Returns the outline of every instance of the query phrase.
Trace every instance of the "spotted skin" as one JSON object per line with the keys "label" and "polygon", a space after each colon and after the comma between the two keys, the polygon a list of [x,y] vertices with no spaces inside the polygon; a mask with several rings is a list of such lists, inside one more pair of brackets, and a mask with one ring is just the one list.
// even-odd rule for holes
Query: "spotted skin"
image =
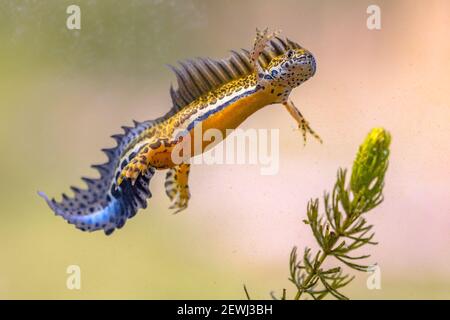
{"label": "spotted skin", "polygon": [[305,141],[308,133],[320,141],[320,137],[311,129],[307,121],[289,98],[291,91],[314,75],[316,70],[315,60],[311,53],[293,41],[278,37],[277,33],[269,33],[267,29],[263,31],[258,30],[252,50],[233,51],[229,58],[221,60],[201,58],[180,63],[179,67],[171,67],[177,79],[177,88],[170,88],[173,107],[167,114],[158,119],[142,122],[135,122],[133,127],[123,127],[125,133],[112,136],[117,142],[117,147],[103,150],[108,157],[108,162],[94,167],[100,172],[100,178],[96,179],[83,178],[87,185],[85,190],[74,188],[74,197],[63,196],[62,202],[50,199],[44,194],[40,192],[56,215],[62,216],[66,221],[84,231],[102,230],[108,235],[125,224],[127,220],[135,215],[139,209],[147,207],[147,199],[151,197],[149,186],[150,180],[157,170],[168,170],[165,186],[168,195],[176,212],[186,209],[190,198],[188,180],[190,168],[189,158],[206,150],[208,143],[204,142],[196,152],[189,154],[181,164],[173,161],[172,152],[183,143],[193,141],[196,126],[201,122],[203,131],[214,128],[219,130],[225,135],[238,126],[250,116],[265,106],[273,104],[282,104],[297,123]]}
{"label": "spotted skin", "polygon": [[175,214],[187,208],[189,199],[191,197],[188,184],[188,180],[190,169],[190,164],[183,163],[168,170],[166,175],[165,188],[166,193],[172,202],[171,209],[175,209],[174,214]]}

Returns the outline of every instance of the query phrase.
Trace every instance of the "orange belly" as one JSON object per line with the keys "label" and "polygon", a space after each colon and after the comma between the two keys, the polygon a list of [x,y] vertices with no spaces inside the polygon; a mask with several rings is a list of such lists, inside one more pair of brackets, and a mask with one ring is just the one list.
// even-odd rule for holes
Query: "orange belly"
{"label": "orange belly", "polygon": [[[251,115],[263,107],[271,103],[267,98],[267,93],[260,91],[237,100],[223,109],[211,115],[206,119],[201,122],[201,126],[198,124],[190,131],[188,136],[176,143],[169,146],[162,145],[156,150],[152,151],[153,153],[150,157],[152,163],[150,165],[156,168],[163,169],[168,168],[186,161],[191,157],[198,155],[208,150],[225,139],[230,130],[236,128]],[[216,134],[220,133],[221,139],[205,140],[205,135],[210,129],[215,130],[214,138]],[[197,142],[195,136],[199,134],[201,135]]]}
{"label": "orange belly", "polygon": [[[201,133],[203,137],[208,130],[212,129],[219,130],[224,140],[231,129],[235,129],[251,115],[263,107],[271,103],[267,101],[266,95],[262,90],[246,97],[239,99],[226,107],[210,116],[201,123]],[[197,155],[202,153],[211,148],[223,140],[204,141],[202,138],[201,148],[198,143],[193,155]],[[196,134],[200,133],[199,127],[197,127],[190,131],[191,143],[191,147],[194,148],[195,138]]]}

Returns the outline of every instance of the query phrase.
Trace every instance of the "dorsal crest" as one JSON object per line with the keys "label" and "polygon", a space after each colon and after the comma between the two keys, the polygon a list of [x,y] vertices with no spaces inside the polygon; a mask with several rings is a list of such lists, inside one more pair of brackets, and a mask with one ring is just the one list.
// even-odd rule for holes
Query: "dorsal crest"
{"label": "dorsal crest", "polygon": [[[200,58],[179,62],[179,67],[169,66],[175,74],[177,79],[177,87],[175,90],[172,85],[170,90],[173,106],[169,113],[172,114],[182,109],[198,98],[219,87],[231,81],[248,75],[254,72],[253,67],[250,61],[250,51],[243,49],[239,51],[232,50],[230,58],[216,60],[208,58]],[[268,42],[270,45],[264,50],[260,56],[260,62],[263,67],[267,66],[273,58],[278,56],[290,49],[302,48],[298,44],[288,39],[284,39],[277,37]]]}

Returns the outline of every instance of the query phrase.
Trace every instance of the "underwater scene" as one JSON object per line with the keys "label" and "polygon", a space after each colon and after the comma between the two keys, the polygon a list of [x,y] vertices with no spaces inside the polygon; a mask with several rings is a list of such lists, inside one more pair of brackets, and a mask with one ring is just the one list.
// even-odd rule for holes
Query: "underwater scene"
{"label": "underwater scene", "polygon": [[321,1],[305,0],[213,0],[80,0],[12,1],[0,1],[0,198],[0,299],[450,299],[450,93],[450,1],[364,0]]}

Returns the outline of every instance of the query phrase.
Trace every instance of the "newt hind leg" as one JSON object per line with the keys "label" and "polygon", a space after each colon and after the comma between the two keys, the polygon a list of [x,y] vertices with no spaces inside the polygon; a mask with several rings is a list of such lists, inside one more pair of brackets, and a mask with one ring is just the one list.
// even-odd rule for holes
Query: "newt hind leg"
{"label": "newt hind leg", "polygon": [[161,140],[149,141],[143,144],[136,153],[130,160],[126,166],[122,169],[117,179],[117,187],[122,183],[124,179],[129,179],[133,185],[139,176],[144,174],[150,166],[156,169],[167,169],[171,164],[171,150],[165,139]]}
{"label": "newt hind leg", "polygon": [[170,209],[176,209],[174,214],[179,212],[187,208],[190,197],[191,196],[189,191],[188,180],[190,169],[190,164],[183,163],[170,169],[167,173],[166,177],[165,186],[166,193],[172,202]]}

